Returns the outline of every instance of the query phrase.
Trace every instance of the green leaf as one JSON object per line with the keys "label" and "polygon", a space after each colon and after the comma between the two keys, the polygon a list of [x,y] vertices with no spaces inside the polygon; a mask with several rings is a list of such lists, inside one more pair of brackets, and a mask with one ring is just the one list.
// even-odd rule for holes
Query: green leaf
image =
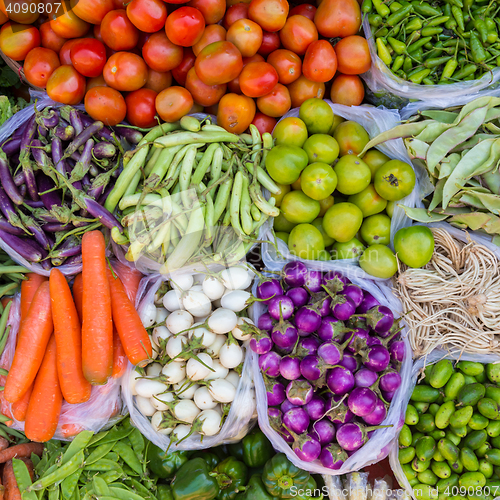
{"label": "green leaf", "polygon": [[448,218],[448,215],[443,215],[437,214],[433,212],[429,212],[427,209],[419,208],[412,208],[397,204],[399,207],[403,208],[403,209],[408,217],[419,222],[429,223],[442,221]]}

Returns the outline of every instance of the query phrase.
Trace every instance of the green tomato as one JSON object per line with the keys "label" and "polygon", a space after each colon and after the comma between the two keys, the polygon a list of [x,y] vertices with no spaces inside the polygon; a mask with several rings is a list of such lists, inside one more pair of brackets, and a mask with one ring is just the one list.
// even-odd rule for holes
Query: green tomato
{"label": "green tomato", "polygon": [[389,201],[388,203],[387,201],[386,211],[387,215],[392,218],[396,204],[397,203],[393,201]]}
{"label": "green tomato", "polygon": [[282,145],[293,146],[301,148],[308,137],[308,133],[306,125],[300,118],[292,117],[288,117],[281,120],[274,128],[272,135],[276,142],[276,145]]}
{"label": "green tomato", "polygon": [[410,194],[414,188],[416,179],[414,170],[410,165],[399,160],[390,160],[383,165],[376,171],[374,179],[375,189],[380,196],[389,201],[398,201]]}
{"label": "green tomato", "polygon": [[326,232],[330,237],[339,242],[347,242],[353,238],[354,238],[361,226],[363,219],[362,211],[355,205],[351,203],[345,202],[341,203],[335,204],[330,208],[327,211],[323,219],[323,226]]}
{"label": "green tomato", "polygon": [[289,233],[283,232],[276,232],[276,237],[282,240],[288,245],[289,237]]}
{"label": "green tomato", "polygon": [[349,196],[348,201],[355,204],[360,208],[362,212],[364,217],[368,217],[381,212],[385,209],[387,205],[387,201],[384,199],[377,193],[373,184],[370,185],[360,192],[354,195]]}
{"label": "green tomato", "polygon": [[375,244],[370,246],[369,246],[361,256],[359,260],[359,264],[362,269],[370,275],[380,278],[387,279],[393,276],[397,271],[397,260],[394,254],[387,246],[379,244]]}
{"label": "green tomato", "polygon": [[334,115],[330,106],[323,100],[319,98],[310,98],[302,103],[299,109],[299,118],[303,120],[310,134],[324,134],[329,133],[334,121]]}
{"label": "green tomato", "polygon": [[391,219],[385,214],[377,214],[366,218],[364,220],[360,230],[361,238],[369,245],[377,244],[388,245],[390,242]]}
{"label": "green tomato", "polygon": [[347,259],[359,259],[360,255],[364,252],[365,246],[357,238],[353,238],[347,242],[334,242],[332,249],[332,259],[336,260]]}
{"label": "green tomato", "polygon": [[352,121],[344,121],[337,126],[333,134],[333,136],[338,142],[340,150],[340,156],[349,155],[358,155],[364,148],[370,139],[368,134],[362,126],[356,122]]}
{"label": "green tomato", "polygon": [[273,228],[275,232],[282,232],[289,233],[297,224],[289,221],[285,218],[284,214],[280,210],[280,214],[273,220]]}
{"label": "green tomato", "polygon": [[285,218],[290,222],[299,224],[312,222],[319,214],[320,210],[320,205],[318,201],[311,198],[301,191],[291,191],[284,196],[281,206],[281,209]]}
{"label": "green tomato", "polygon": [[370,169],[372,173],[372,181],[374,178],[375,172],[383,165],[391,159],[388,156],[376,149],[369,149],[365,154],[362,159],[363,159]]}
{"label": "green tomato", "polygon": [[301,189],[306,195],[315,200],[323,200],[333,193],[337,185],[337,175],[330,165],[318,162],[308,165],[302,172],[300,177]]}
{"label": "green tomato", "polygon": [[303,146],[303,148],[307,153],[310,163],[317,162],[322,162],[331,165],[338,158],[339,152],[339,147],[337,141],[332,136],[325,134],[314,134],[307,139]]}
{"label": "green tomato", "polygon": [[323,237],[320,231],[311,224],[300,224],[293,228],[289,236],[288,245],[290,253],[304,259],[310,260],[314,260],[318,259],[320,252],[324,251],[324,244]]}
{"label": "green tomato", "polygon": [[346,120],[338,115],[334,115],[334,117],[332,125],[329,131],[328,130],[328,134],[333,136],[335,131],[339,124],[345,121]]}
{"label": "green tomato", "polygon": [[319,200],[320,206],[320,212],[319,217],[323,217],[326,212],[334,203],[334,197],[331,195],[321,200]]}
{"label": "green tomato", "polygon": [[431,230],[425,226],[416,225],[398,230],[394,238],[394,247],[398,257],[401,261],[410,267],[415,268],[419,268],[424,266],[431,260],[434,250],[434,238]]}
{"label": "green tomato", "polygon": [[337,186],[337,190],[344,195],[353,195],[361,192],[369,186],[371,178],[371,172],[367,165],[360,159],[356,156],[352,155],[345,155],[339,159],[334,168],[338,181]]}
{"label": "green tomato", "polygon": [[281,184],[290,185],[299,178],[302,171],[308,164],[308,157],[305,151],[299,147],[284,145],[277,145],[271,149],[266,158],[265,165],[268,172],[272,179]]}
{"label": "green tomato", "polygon": [[281,205],[282,200],[286,193],[288,193],[291,189],[289,185],[285,185],[277,183],[276,183],[281,192],[278,194],[271,194],[271,196],[270,197],[275,199],[275,206],[278,207]]}
{"label": "green tomato", "polygon": [[331,246],[336,241],[328,235],[325,231],[323,225],[323,218],[321,217],[317,217],[312,223],[322,234],[324,242],[325,248]]}

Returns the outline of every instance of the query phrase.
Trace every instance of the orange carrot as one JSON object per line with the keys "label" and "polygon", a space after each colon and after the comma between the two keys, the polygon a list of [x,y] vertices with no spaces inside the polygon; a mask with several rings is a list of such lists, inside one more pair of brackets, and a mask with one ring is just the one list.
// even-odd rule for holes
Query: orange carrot
{"label": "orange carrot", "polygon": [[53,331],[49,282],[42,283],[36,292],[26,318],[22,324],[20,330],[18,343],[5,385],[5,398],[9,403],[14,403],[19,400],[32,384],[41,365],[47,345]]}
{"label": "orange carrot", "polygon": [[12,296],[6,296],[2,298],[0,302],[1,302],[3,308],[5,308],[9,302],[10,302],[14,299],[13,298]]}
{"label": "orange carrot", "polygon": [[117,378],[121,377],[124,373],[127,366],[127,357],[119,336],[115,328],[113,328],[113,367],[112,378]]}
{"label": "orange carrot", "polygon": [[73,284],[73,295],[75,304],[81,324],[82,320],[82,314],[83,284],[82,273],[79,273],[75,278]]}
{"label": "orange carrot", "polygon": [[39,275],[35,273],[28,273],[25,275],[28,279],[21,282],[21,304],[20,306],[21,322],[26,318],[29,308],[31,304],[36,291],[43,282],[47,281],[47,277]]}
{"label": "orange carrot", "polygon": [[55,433],[57,427],[63,399],[58,376],[57,363],[57,352],[55,336],[52,336],[48,344],[42,364],[36,377],[26,416],[25,425],[25,433],[27,438],[33,441],[40,442],[45,442],[51,439]]}
{"label": "orange carrot", "polygon": [[27,458],[31,457],[32,452],[40,457],[43,453],[44,445],[40,443],[24,443],[22,444],[14,445],[0,452],[0,463],[4,463],[14,458]]}
{"label": "orange carrot", "polygon": [[0,451],[2,451],[8,448],[10,445],[9,441],[5,438],[4,437],[0,437]]}
{"label": "orange carrot", "polygon": [[152,355],[152,347],[150,339],[133,304],[128,297],[120,278],[113,276],[111,270],[107,269],[108,279],[110,284],[113,321],[129,361],[134,365],[145,366]]}
{"label": "orange carrot", "polygon": [[68,424],[63,424],[60,429],[60,431],[63,437],[68,438],[72,437],[78,434],[84,430],[86,429],[82,426],[82,425],[74,423],[70,423]]}
{"label": "orange carrot", "polygon": [[57,346],[57,366],[61,390],[65,400],[71,404],[83,403],[90,398],[91,386],[83,374],[82,367],[81,326],[70,288],[64,275],[58,269],[53,268],[50,274],[49,282],[52,305],[52,315],[54,326],[54,334]]}
{"label": "orange carrot", "polygon": [[113,367],[113,330],[110,291],[106,273],[105,242],[103,234],[96,230],[85,233],[82,239],[83,280],[82,323],[82,363],[84,376],[92,384],[104,384],[111,375]]}
{"label": "orange carrot", "polygon": [[11,408],[13,417],[18,421],[24,421],[26,417],[27,410],[33,387],[32,384],[28,389],[23,395],[20,400],[13,404]]}
{"label": "orange carrot", "polygon": [[116,261],[113,265],[113,269],[120,278],[127,293],[127,295],[133,304],[135,304],[135,302],[140,282],[143,276],[138,270],[120,262],[121,261]]}

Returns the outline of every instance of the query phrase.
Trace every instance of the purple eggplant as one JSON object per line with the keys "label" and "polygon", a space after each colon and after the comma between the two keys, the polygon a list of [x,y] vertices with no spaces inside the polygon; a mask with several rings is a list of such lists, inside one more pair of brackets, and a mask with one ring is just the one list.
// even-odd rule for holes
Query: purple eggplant
{"label": "purple eggplant", "polygon": [[256,290],[258,299],[263,299],[263,301],[267,301],[275,297],[283,295],[283,290],[280,282],[273,278],[264,278],[259,284]]}
{"label": "purple eggplant", "polygon": [[2,144],[1,149],[5,154],[5,155],[9,157],[20,151],[21,140],[20,136],[16,138],[11,138]]}
{"label": "purple eggplant", "polygon": [[23,185],[18,186],[19,194],[24,198],[27,194],[27,189],[25,184],[21,184]]}
{"label": "purple eggplant", "polygon": [[345,401],[345,397],[335,396],[329,394],[331,397],[327,399],[326,410],[326,416],[334,425],[340,425],[353,421],[354,415],[349,409]]}
{"label": "purple eggplant", "polygon": [[392,392],[388,392],[382,391],[382,396],[384,400],[385,401],[389,403],[391,402],[394,397],[396,391]]}
{"label": "purple eggplant", "polygon": [[314,355],[308,355],[301,360],[300,366],[300,370],[303,377],[311,381],[316,381],[326,374],[327,369],[332,368],[332,365],[325,363],[323,359],[318,356]]}
{"label": "purple eggplant", "polygon": [[276,320],[280,320],[281,318],[285,320],[289,319],[293,315],[294,309],[294,305],[291,299],[284,295],[278,295],[269,300],[268,307],[268,311],[272,318]]}
{"label": "purple eggplant", "polygon": [[70,122],[74,129],[77,136],[81,133],[83,132],[84,128],[79,112],[75,109],[71,109],[69,113],[69,118]]}
{"label": "purple eggplant", "polygon": [[300,339],[295,350],[297,357],[302,358],[310,354],[316,354],[316,353],[320,345],[319,341],[316,337],[311,336],[305,337]]}
{"label": "purple eggplant", "polygon": [[343,359],[338,363],[342,366],[353,372],[353,373],[357,371],[360,365],[360,363],[357,356],[352,355],[347,353],[343,353]]}
{"label": "purple eggplant", "polygon": [[294,440],[293,436],[290,433],[285,427],[281,427],[278,431],[281,435],[287,444],[293,444]]}
{"label": "purple eggplant", "polygon": [[393,340],[389,345],[389,350],[392,363],[402,363],[404,359],[405,353],[405,347],[404,342],[401,338],[397,340]]}
{"label": "purple eggplant", "polygon": [[330,271],[325,274],[323,279],[325,288],[331,293],[340,293],[349,282],[350,284],[349,280],[340,273],[336,271]]}
{"label": "purple eggplant", "polygon": [[375,408],[378,399],[376,393],[369,388],[365,387],[355,387],[350,393],[348,399],[348,407],[356,416],[363,417],[371,413]]}
{"label": "purple eggplant", "polygon": [[62,140],[57,137],[55,137],[52,142],[52,159],[56,170],[62,175],[66,175],[66,167],[65,160],[62,159],[63,155],[62,144]]}
{"label": "purple eggplant", "polygon": [[96,144],[93,149],[93,154],[96,158],[100,159],[109,158],[113,158],[116,154],[116,146],[109,142],[104,141]]}
{"label": "purple eggplant", "polygon": [[17,187],[19,187],[23,185],[25,185],[25,177],[23,172],[21,171],[13,177],[14,183]]}
{"label": "purple eggplant", "polygon": [[305,410],[311,419],[312,420],[319,420],[323,416],[325,412],[325,408],[326,404],[323,398],[316,394],[314,394],[312,398],[304,407]]}
{"label": "purple eggplant", "polygon": [[325,363],[329,365],[335,365],[339,364],[343,357],[343,350],[346,345],[339,345],[336,341],[323,343],[318,349],[317,352],[317,356],[324,360]]}
{"label": "purple eggplant", "polygon": [[20,194],[17,187],[14,182],[6,155],[0,149],[0,182],[6,193],[13,202],[17,205],[22,205],[23,201],[23,198]]}
{"label": "purple eggplant", "polygon": [[375,384],[378,379],[378,374],[375,372],[365,367],[363,367],[354,374],[355,382],[356,387],[370,387]]}
{"label": "purple eggplant", "polygon": [[357,312],[359,314],[364,314],[374,307],[380,305],[380,302],[376,299],[368,292],[364,291],[363,293],[364,297],[363,300],[359,306],[358,305]]}
{"label": "purple eggplant", "polygon": [[322,465],[327,468],[334,470],[339,470],[342,466],[345,461],[349,458],[347,453],[342,448],[335,444],[330,444],[324,447],[321,452],[319,458]]}
{"label": "purple eggplant", "polygon": [[259,366],[262,372],[268,376],[274,378],[279,376],[280,372],[280,366],[281,356],[277,353],[273,351],[264,354],[259,357]]}
{"label": "purple eggplant", "polygon": [[327,316],[322,318],[320,326],[317,331],[318,336],[322,341],[327,342],[331,340],[339,340],[342,335],[346,332],[351,331],[347,328],[346,328],[343,322],[332,316]]}
{"label": "purple eggplant", "polygon": [[309,305],[299,308],[296,312],[294,318],[294,322],[297,328],[305,332],[312,333],[319,329],[322,321],[322,317],[317,311],[314,305]]}
{"label": "purple eggplant", "polygon": [[362,361],[364,366],[376,372],[380,372],[385,370],[388,366],[390,361],[390,355],[388,350],[382,346],[376,345],[369,348],[362,353]]}
{"label": "purple eggplant", "polygon": [[38,201],[38,191],[36,185],[34,173],[29,157],[31,152],[33,154],[33,147],[42,147],[42,144],[35,138],[36,128],[37,128],[34,114],[29,121],[21,140],[20,151],[20,162],[25,178],[25,182],[29,194],[33,201]]}
{"label": "purple eggplant", "polygon": [[138,144],[143,138],[143,134],[139,131],[132,128],[127,127],[123,127],[117,126],[119,127],[114,127],[116,134],[124,138],[132,145]]}
{"label": "purple eggplant", "polygon": [[22,221],[24,225],[27,229],[33,236],[35,240],[40,246],[46,250],[48,250],[51,248],[51,244],[47,236],[42,228],[32,217],[27,216],[20,212],[20,216]]}
{"label": "purple eggplant", "polygon": [[32,208],[38,209],[40,208],[44,208],[44,205],[42,201],[40,200],[36,201],[30,200],[25,200],[24,203]]}
{"label": "purple eggplant", "polygon": [[264,374],[264,379],[266,383],[267,397],[268,406],[278,406],[285,400],[286,396],[285,388],[283,384],[277,381],[268,379]]}
{"label": "purple eggplant", "polygon": [[280,373],[282,377],[288,380],[295,380],[301,377],[300,366],[300,358],[293,356],[285,356],[281,358],[280,365],[279,370],[280,368]]}
{"label": "purple eggplant", "polygon": [[71,224],[57,223],[47,223],[43,225],[43,230],[47,232],[53,233],[63,231],[67,231],[72,229],[75,227]]}
{"label": "purple eggplant", "polygon": [[27,260],[31,262],[40,262],[44,258],[44,254],[43,249],[36,244],[36,243],[21,239],[14,235],[8,233],[4,231],[0,230],[0,238],[8,245],[15,249],[18,254],[22,257]]}
{"label": "purple eggplant", "polygon": [[323,272],[314,270],[309,270],[307,274],[306,280],[304,286],[312,293],[316,293],[322,290],[322,285],[324,284],[323,277]]}
{"label": "purple eggplant", "polygon": [[287,386],[286,391],[286,396],[290,402],[298,406],[302,406],[308,403],[312,398],[314,394],[314,390],[311,384],[307,380],[301,379],[291,381]]}
{"label": "purple eggplant", "polygon": [[56,190],[54,190],[55,185],[53,181],[43,173],[40,173],[37,177],[37,181],[39,192],[40,197],[43,203],[45,208],[48,210],[55,206],[59,207],[62,206],[62,201],[60,196]]}
{"label": "purple eggplant", "polygon": [[109,212],[109,211],[94,200],[86,196],[82,196],[84,207],[92,216],[100,220],[103,225],[109,229],[116,227],[122,232],[123,228],[114,215]]}
{"label": "purple eggplant", "polygon": [[23,228],[21,223],[10,198],[6,194],[4,190],[0,186],[0,210],[7,219],[9,223],[16,227]]}
{"label": "purple eggplant", "polygon": [[349,340],[347,347],[347,350],[352,353],[358,353],[362,348],[366,347],[366,342],[369,336],[368,330],[360,329],[362,328],[358,328],[350,332],[346,333],[343,340],[345,341]]}
{"label": "purple eggplant", "polygon": [[379,386],[382,391],[389,392],[394,392],[400,387],[401,383],[401,377],[399,373],[394,370],[389,370],[380,376],[379,382]]}
{"label": "purple eggplant", "polygon": [[268,314],[270,313],[264,313],[259,317],[258,322],[258,328],[262,330],[271,331],[273,327],[273,318]]}
{"label": "purple eggplant", "polygon": [[290,298],[293,302],[296,308],[299,308],[306,305],[309,301],[310,297],[309,293],[304,288],[300,287],[295,287],[288,290],[285,295]]}
{"label": "purple eggplant", "polygon": [[373,411],[369,414],[363,417],[364,422],[370,425],[380,425],[385,419],[387,415],[387,411],[386,406],[381,400],[377,398],[377,402],[375,407]]}
{"label": "purple eggplant", "polygon": [[335,428],[334,424],[327,419],[324,418],[313,422],[311,432],[316,438],[323,446],[330,443],[334,440],[335,434]]}
{"label": "purple eggplant", "polygon": [[270,425],[276,430],[281,427],[282,423],[282,413],[279,408],[273,407],[269,407],[268,410],[268,414]]}
{"label": "purple eggplant", "polygon": [[326,382],[328,386],[333,393],[337,395],[343,395],[349,393],[354,386],[354,376],[352,372],[346,368],[340,365],[331,369],[328,373],[326,378]]}
{"label": "purple eggplant", "polygon": [[81,243],[75,236],[70,236],[65,238],[63,242],[54,250],[51,251],[51,257],[56,258],[65,258],[70,257],[81,254]]}
{"label": "purple eggplant", "polygon": [[0,218],[0,230],[13,235],[20,236],[24,235],[26,233],[21,228],[12,226],[8,221],[1,217]]}
{"label": "purple eggplant", "polygon": [[[115,144],[116,141],[112,134],[112,131],[108,127],[104,126],[98,129],[95,133],[98,137],[102,139],[110,142]],[[84,127],[88,127],[92,126],[95,122],[91,118],[85,114],[79,111],[80,118],[84,126]]]}
{"label": "purple eggplant", "polygon": [[375,336],[369,335],[367,339],[366,340],[366,345],[369,347],[376,345],[383,345],[381,340],[380,338]]}
{"label": "purple eggplant", "polygon": [[306,434],[297,434],[292,431],[288,429],[293,437],[294,439],[292,446],[294,452],[300,460],[307,462],[311,462],[317,459],[321,452],[321,446],[319,442],[314,435],[310,433]]}
{"label": "purple eggplant", "polygon": [[51,108],[45,108],[41,115],[38,116],[37,119],[40,124],[47,129],[52,129],[59,124],[59,113],[57,109]]}
{"label": "purple eggplant", "polygon": [[64,262],[65,265],[71,266],[75,265],[76,266],[81,266],[82,264],[82,257],[81,253],[78,255],[77,255],[67,258]]}
{"label": "purple eggplant", "polygon": [[305,285],[307,277],[308,272],[307,268],[303,262],[297,261],[287,263],[284,267],[282,271],[284,280],[287,285],[291,287],[301,287]]}
{"label": "purple eggplant", "polygon": [[90,125],[86,127],[83,131],[76,135],[72,141],[67,147],[64,154],[64,158],[68,158],[89,140],[96,133],[103,128],[104,124],[99,121],[95,121]]}
{"label": "purple eggplant", "polygon": [[310,422],[310,418],[304,408],[300,407],[296,407],[287,411],[283,416],[283,423],[286,428],[290,431],[300,434],[305,432],[309,426]]}
{"label": "purple eggplant", "polygon": [[394,323],[394,317],[392,312],[389,308],[385,306],[380,305],[372,308],[366,313],[360,316],[367,318],[366,319],[367,324],[377,333],[381,336],[384,337],[388,336],[391,329]]}
{"label": "purple eggplant", "polygon": [[350,284],[346,286],[345,286],[342,292],[345,296],[349,297],[354,303],[356,308],[360,306],[360,305],[364,299],[364,295],[363,290],[359,287],[355,285],[351,284]]}
{"label": "purple eggplant", "polygon": [[292,409],[293,408],[299,408],[299,407],[293,404],[287,399],[285,399],[281,405],[280,407],[281,411],[283,414]]}
{"label": "purple eggplant", "polygon": [[294,347],[298,339],[298,335],[297,330],[292,324],[287,321],[281,321],[273,327],[271,334],[272,341],[280,348],[285,349],[291,349],[290,352]]}
{"label": "purple eggplant", "polygon": [[392,427],[390,426],[378,426],[366,427],[358,423],[348,423],[341,426],[337,431],[336,435],[339,445],[345,450],[354,451],[360,448],[367,440],[367,433],[383,427]]}
{"label": "purple eggplant", "polygon": [[262,330],[256,329],[255,330],[249,343],[251,350],[260,355],[265,354],[271,350],[273,346],[273,343],[268,333]]}
{"label": "purple eggplant", "polygon": [[331,311],[334,317],[342,321],[346,321],[354,314],[356,309],[353,301],[349,297],[342,295],[338,295],[331,301]]}
{"label": "purple eggplant", "polygon": [[54,134],[55,138],[59,139],[59,140],[67,142],[73,139],[75,135],[75,129],[70,125],[68,125],[64,127],[58,127],[54,130]]}

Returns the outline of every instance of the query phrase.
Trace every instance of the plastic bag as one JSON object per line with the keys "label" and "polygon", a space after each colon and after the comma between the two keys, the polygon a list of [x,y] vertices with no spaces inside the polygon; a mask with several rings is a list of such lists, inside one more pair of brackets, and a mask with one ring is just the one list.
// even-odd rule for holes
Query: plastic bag
{"label": "plastic bag", "polygon": [[[253,426],[255,421],[251,419],[255,412],[255,393],[253,386],[250,350],[245,342],[242,346],[246,352],[245,359],[238,387],[228,415],[219,433],[213,436],[207,436],[193,435],[174,446],[176,450],[206,449],[220,445],[240,441]],[[131,393],[129,381],[134,367],[130,363],[123,379],[122,388],[122,395],[133,423],[141,432],[144,436],[156,445],[164,450],[170,446],[170,440],[168,436],[155,431],[152,427],[149,419],[140,412]],[[167,278],[161,275],[157,274],[145,277],[141,282],[137,298],[137,309],[140,316],[144,310],[154,304],[155,295],[162,284]],[[251,311],[249,316],[253,319]]]}
{"label": "plastic bag", "polygon": [[[355,121],[362,125],[371,138],[398,125],[400,118],[398,111],[366,105],[354,107],[335,104],[328,100],[325,100],[330,106],[335,114],[349,120]],[[286,261],[295,260],[301,260],[307,264],[314,262],[298,258],[290,253],[285,242],[276,237],[276,241],[281,257],[272,245],[262,244],[262,258],[266,268],[276,270],[278,266],[283,266]],[[421,169],[415,168],[417,179],[415,187],[411,194],[398,202],[410,207],[415,207],[420,199],[428,195],[433,189],[428,179],[427,173]],[[412,165],[403,142],[401,139],[387,141],[376,148],[392,159],[397,159]],[[398,229],[411,225],[411,221],[406,215],[403,209],[396,205],[391,222],[391,241]],[[325,262],[324,270],[341,270],[349,266],[358,266],[357,259],[345,259]],[[291,116],[299,117],[299,108],[295,108],[287,113],[283,118]],[[360,277],[367,279],[379,279],[367,274],[358,267]],[[266,232],[267,239],[274,242],[274,236],[270,228]]]}
{"label": "plastic bag", "polygon": [[[445,351],[440,349],[436,349],[424,357],[415,362],[411,375],[411,382],[407,385],[405,394],[402,395],[405,411],[418,378],[421,372],[427,365],[432,364],[442,359],[460,360],[471,361],[482,363],[496,363],[500,362],[500,356],[492,354],[490,355],[484,355],[463,353],[457,350],[451,351]],[[397,439],[392,444],[389,456],[389,462],[393,472],[398,482],[414,500],[417,500],[413,494],[413,490],[408,481],[399,462],[398,454],[399,448],[399,443]]]}
{"label": "plastic bag", "polygon": [[[66,441],[71,440],[77,434],[83,430],[90,430],[96,432],[113,425],[119,420],[122,408],[120,393],[121,379],[109,379],[107,384],[100,386],[93,386],[90,399],[86,403],[76,404],[70,404],[64,401],[62,406],[57,429],[53,438]],[[11,366],[14,355],[20,322],[20,295],[17,294],[11,307],[8,323],[11,327],[7,343],[0,359],[0,367],[8,370]],[[24,423],[13,419],[12,429],[24,431]],[[11,416],[11,405],[2,399],[2,412],[7,409],[7,415]]]}
{"label": "plastic bag", "polygon": [[[326,475],[338,475],[359,470],[383,459],[388,455],[393,440],[403,425],[407,401],[405,397],[411,382],[412,360],[412,354],[409,342],[407,338],[408,330],[406,326],[401,333],[405,346],[405,357],[401,367],[400,374],[402,381],[400,386],[393,398],[386,418],[381,425],[392,425],[392,427],[383,428],[375,431],[364,446],[352,454],[339,470],[333,470],[322,466],[319,461],[307,462],[300,460],[285,441],[269,424],[267,399],[264,381],[258,363],[259,356],[252,351],[251,355],[252,359],[253,377],[255,385],[259,425],[277,451],[285,453],[288,459],[298,467],[311,472]],[[395,316],[402,316],[402,305],[394,296],[388,286],[383,283],[364,279],[359,269],[352,266],[344,269],[338,269],[354,284],[359,286],[373,295],[382,305],[386,305],[393,311]],[[323,262],[307,262],[308,269],[312,270],[327,271],[331,268]],[[265,309],[265,305],[257,301],[254,305],[254,315],[257,320]],[[256,295],[257,282],[252,292]],[[275,266],[274,271],[282,269]]]}
{"label": "plastic bag", "polygon": [[465,96],[475,94],[479,91],[491,86],[497,87],[500,76],[500,68],[496,68],[491,72],[479,79],[443,85],[419,85],[402,79],[392,73],[385,63],[378,57],[375,42],[367,16],[366,15],[363,24],[364,33],[369,45],[372,64],[369,71],[361,75],[370,90],[374,94],[373,99],[375,103],[380,104],[401,107],[411,100],[424,101],[430,99],[438,101],[444,98],[452,102]]}

